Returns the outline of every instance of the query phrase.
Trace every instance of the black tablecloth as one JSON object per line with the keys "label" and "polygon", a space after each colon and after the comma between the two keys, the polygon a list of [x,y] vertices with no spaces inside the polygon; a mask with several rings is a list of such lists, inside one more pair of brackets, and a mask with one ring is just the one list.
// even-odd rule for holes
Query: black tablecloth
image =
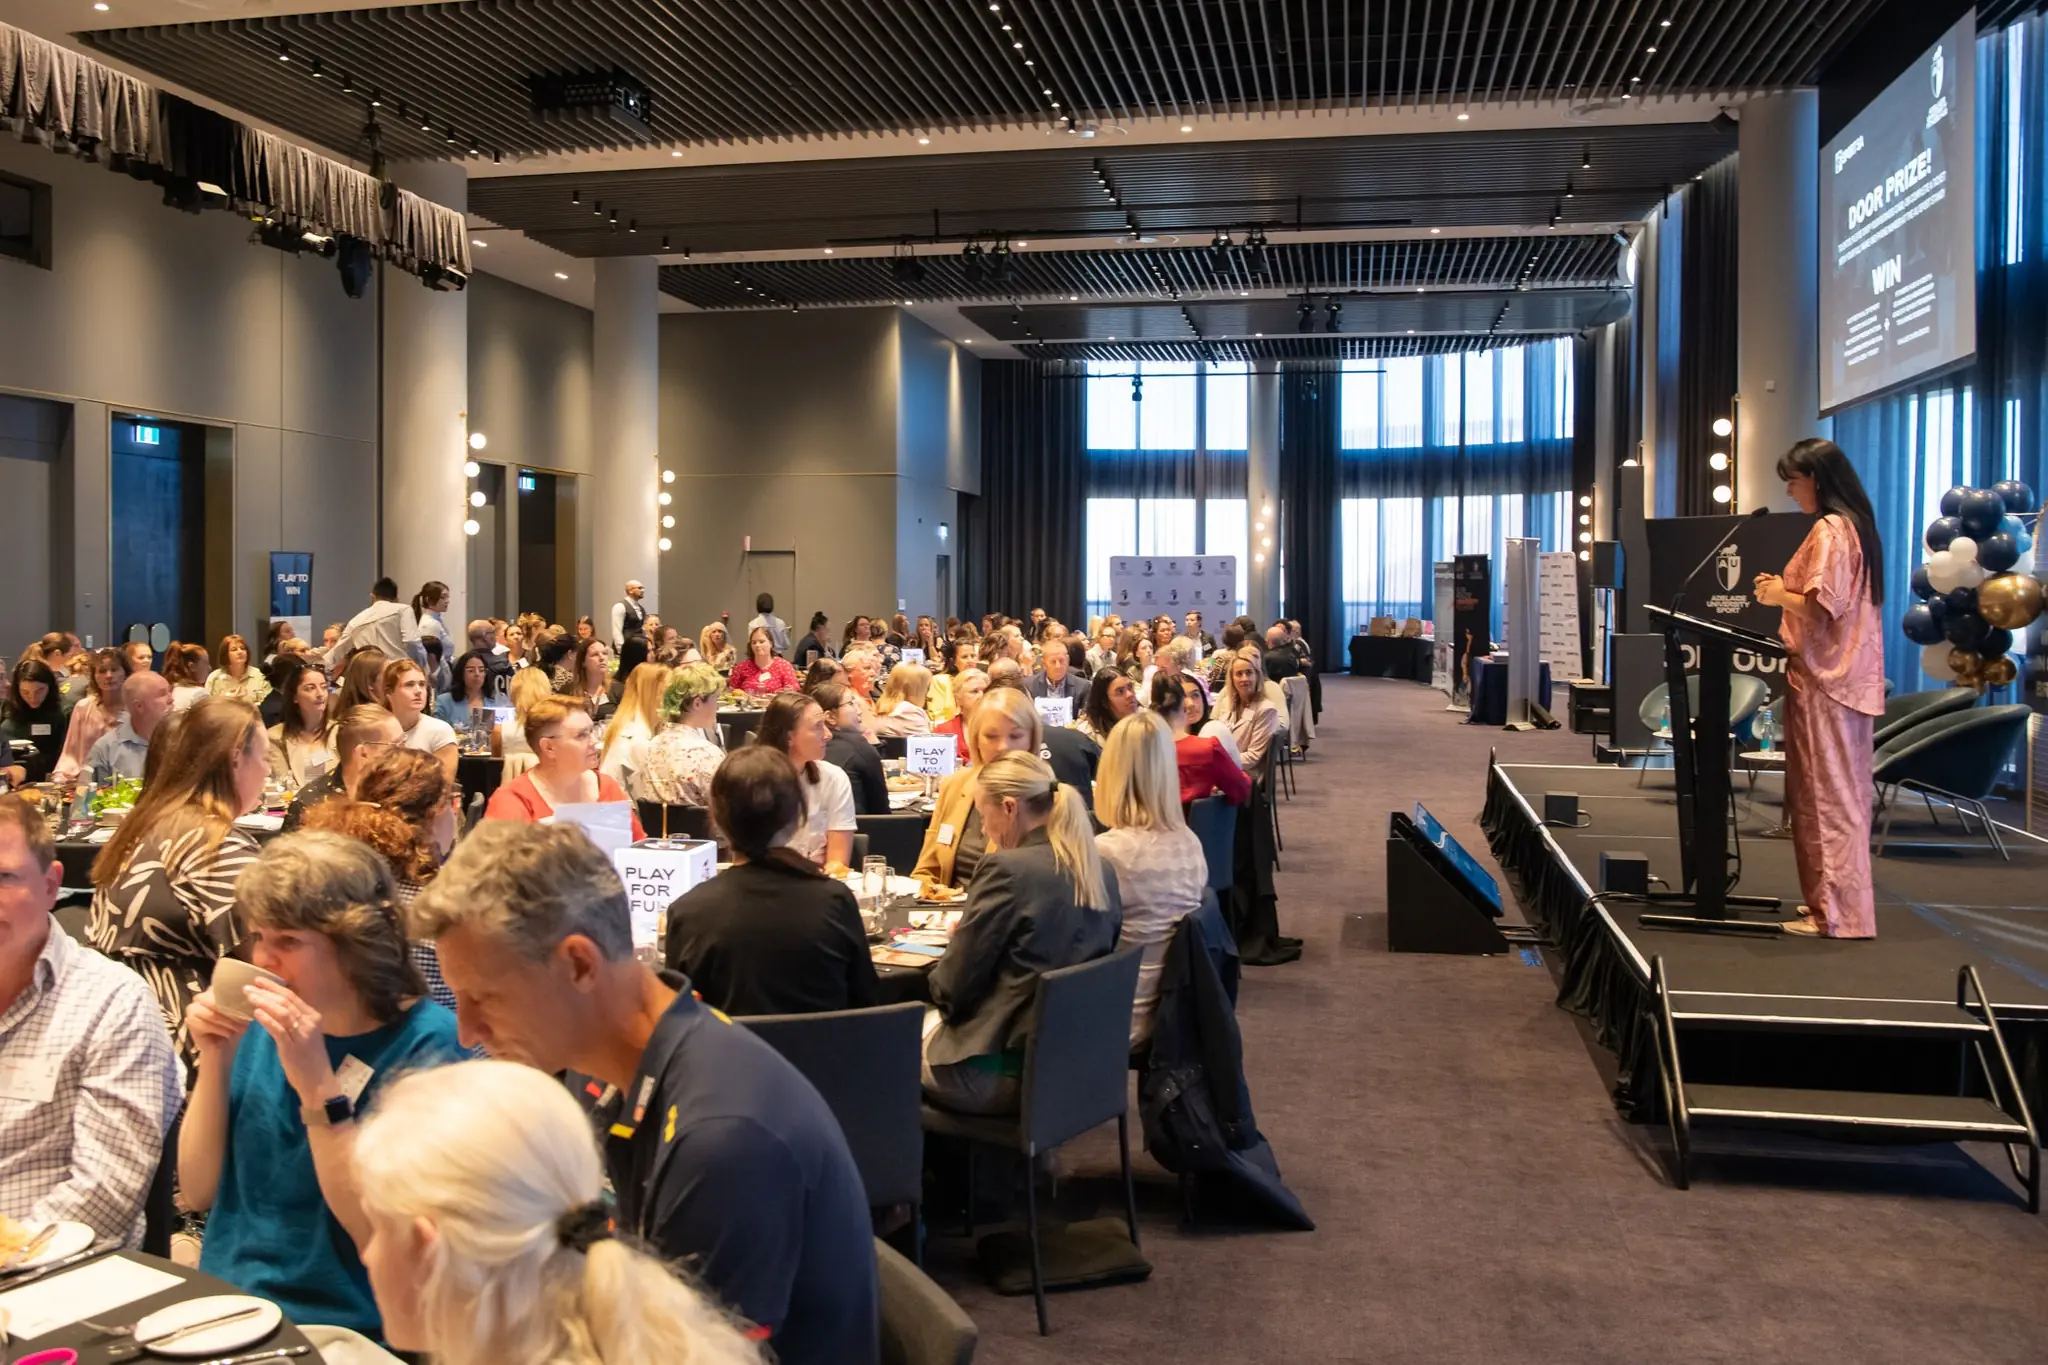
{"label": "black tablecloth", "polygon": [[1432,675],[1433,641],[1418,637],[1379,637],[1362,635],[1353,637],[1349,645],[1350,673],[1354,676],[1401,678],[1428,685]]}
{"label": "black tablecloth", "polygon": [[[95,1320],[131,1325],[154,1312],[191,1299],[243,1293],[226,1282],[166,1260],[136,1252],[120,1252],[126,1259],[178,1277],[183,1284],[98,1315]],[[7,1347],[9,1360],[58,1348],[77,1350],[79,1365],[103,1365],[111,1360],[110,1350],[124,1339],[108,1337],[76,1323],[34,1339],[13,1338]],[[311,1343],[288,1318],[267,1337],[223,1355],[233,1356]],[[308,1354],[293,1359],[292,1365],[318,1365],[324,1359],[317,1350],[309,1349]],[[161,1359],[152,1353],[147,1359]]]}
{"label": "black tablecloth", "polygon": [[929,968],[877,964],[878,994],[877,1005],[890,1005],[912,1001],[930,1003],[930,993],[928,981]]}
{"label": "black tablecloth", "polygon": [[57,855],[64,871],[62,885],[69,888],[89,888],[91,884],[90,872],[94,861],[103,845],[89,843],[81,840],[62,840],[56,844]]}
{"label": "black tablecloth", "polygon": [[[1498,726],[1505,725],[1507,716],[1507,662],[1480,658],[1472,661],[1473,679],[1468,723]],[[1546,710],[1550,709],[1551,691],[1550,667],[1547,662],[1539,665],[1539,679],[1535,698]]]}
{"label": "black tablecloth", "polygon": [[763,711],[759,709],[739,708],[721,708],[718,714],[718,721],[724,733],[725,747],[729,750],[744,746],[759,726]]}
{"label": "black tablecloth", "polygon": [[487,803],[503,780],[504,762],[502,757],[489,754],[465,754],[458,757],[457,779],[463,798],[464,809],[480,794]]}

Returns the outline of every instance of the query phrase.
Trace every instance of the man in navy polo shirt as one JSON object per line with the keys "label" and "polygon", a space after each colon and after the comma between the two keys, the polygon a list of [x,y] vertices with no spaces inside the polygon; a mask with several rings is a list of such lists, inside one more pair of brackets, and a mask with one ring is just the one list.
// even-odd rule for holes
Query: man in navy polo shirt
{"label": "man in navy polo shirt", "polygon": [[683,977],[650,971],[633,957],[627,899],[608,858],[575,825],[486,822],[465,839],[413,906],[418,935],[435,940],[444,977],[455,994],[462,1041],[496,1056],[568,1076],[600,1124],[620,1228],[690,1267],[706,1289],[757,1326],[781,1365],[860,1365],[878,1360],[876,1268],[865,1192],[837,1121],[808,1081],[759,1038],[693,998]]}

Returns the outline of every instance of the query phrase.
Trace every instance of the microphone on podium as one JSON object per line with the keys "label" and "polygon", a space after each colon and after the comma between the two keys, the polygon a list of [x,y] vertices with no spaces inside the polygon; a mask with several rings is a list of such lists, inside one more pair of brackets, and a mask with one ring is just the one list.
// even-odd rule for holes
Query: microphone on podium
{"label": "microphone on podium", "polygon": [[1693,580],[1735,536],[1742,527],[1745,520],[1758,518],[1767,514],[1770,509],[1766,506],[1759,506],[1747,514],[1745,518],[1737,520],[1703,557],[1681,583],[1679,590],[1674,594],[1670,610],[1677,611]]}

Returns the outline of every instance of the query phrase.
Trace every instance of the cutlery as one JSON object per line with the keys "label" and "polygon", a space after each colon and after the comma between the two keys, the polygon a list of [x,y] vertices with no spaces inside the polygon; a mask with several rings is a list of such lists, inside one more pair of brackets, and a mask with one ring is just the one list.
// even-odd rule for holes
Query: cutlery
{"label": "cutlery", "polygon": [[199,1362],[199,1365],[256,1365],[260,1362],[293,1358],[309,1354],[311,1347],[305,1344],[234,1356],[225,1357]]}
{"label": "cutlery", "polygon": [[[133,1337],[138,1346],[151,1347],[221,1326],[258,1316],[268,1310],[266,1305],[258,1305],[179,1327],[172,1330],[147,1337]],[[132,1335],[133,1328],[126,1330]]]}
{"label": "cutlery", "polygon": [[0,1261],[0,1271],[7,1271],[24,1265],[35,1258],[38,1253],[53,1240],[59,1230],[56,1223],[50,1223],[33,1236],[29,1242]]}
{"label": "cutlery", "polygon": [[5,1273],[6,1283],[5,1287],[9,1290],[22,1287],[68,1270],[82,1263],[111,1254],[119,1248],[108,1246],[95,1249],[91,1248],[43,1265],[30,1268],[22,1267]]}

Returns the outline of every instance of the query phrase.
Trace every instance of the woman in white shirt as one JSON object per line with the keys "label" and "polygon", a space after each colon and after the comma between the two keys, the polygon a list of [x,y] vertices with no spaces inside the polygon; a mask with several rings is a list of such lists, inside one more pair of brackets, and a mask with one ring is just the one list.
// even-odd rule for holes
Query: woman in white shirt
{"label": "woman in white shirt", "polygon": [[1165,950],[1181,920],[1199,909],[1208,878],[1202,842],[1187,826],[1181,811],[1179,778],[1171,728],[1156,712],[1140,711],[1116,724],[1104,746],[1095,788],[1095,816],[1108,829],[1096,837],[1097,854],[1115,868],[1123,899],[1123,918],[1119,947],[1142,945],[1143,951],[1131,1022],[1130,1043],[1134,1049],[1149,1037]]}
{"label": "woman in white shirt", "polygon": [[710,665],[701,661],[676,668],[670,675],[661,703],[667,726],[648,743],[642,764],[634,775],[637,785],[628,789],[635,798],[665,805],[708,807],[711,782],[726,753],[715,738],[719,698],[725,686],[724,678]]}
{"label": "woman in white shirt", "polygon": [[850,781],[842,769],[824,759],[832,730],[818,701],[802,693],[783,692],[771,699],[758,727],[756,742],[783,751],[796,769],[804,791],[806,816],[787,846],[823,866],[828,875],[838,875],[848,870],[853,834],[858,826]]}
{"label": "woman in white shirt", "polygon": [[916,663],[902,663],[891,670],[880,699],[876,703],[875,736],[893,738],[930,734],[932,722],[925,708],[931,687],[932,675],[928,669]]}
{"label": "woman in white shirt", "polygon": [[385,664],[381,684],[386,706],[399,722],[403,732],[401,747],[432,755],[441,764],[448,779],[455,779],[459,750],[458,738],[452,725],[427,712],[432,690],[427,675],[417,662],[410,659],[398,659]]}
{"label": "woman in white shirt", "polygon": [[182,711],[209,694],[205,683],[211,671],[207,653],[202,645],[173,642],[165,652],[161,671],[166,681],[172,684],[172,711]]}
{"label": "woman in white shirt", "polygon": [[666,727],[661,703],[670,681],[671,670],[659,664],[643,661],[632,671],[621,691],[619,706],[606,728],[599,770],[610,776],[630,793],[636,791],[636,774],[646,761],[647,750],[655,736]]}
{"label": "woman in white shirt", "polygon": [[327,710],[330,692],[327,677],[317,664],[302,657],[288,661],[278,677],[283,704],[281,722],[268,730],[271,776],[295,793],[334,765],[334,754],[328,743]]}

